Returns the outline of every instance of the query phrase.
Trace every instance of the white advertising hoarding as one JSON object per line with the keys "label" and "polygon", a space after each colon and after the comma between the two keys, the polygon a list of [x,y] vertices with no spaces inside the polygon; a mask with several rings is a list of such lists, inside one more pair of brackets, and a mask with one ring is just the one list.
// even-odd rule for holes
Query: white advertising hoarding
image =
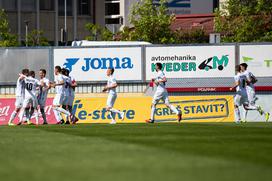
{"label": "white advertising hoarding", "polygon": [[117,80],[142,80],[142,72],[141,47],[126,47],[124,48],[82,48],[54,49],[54,66],[58,65],[62,67],[67,68],[71,72],[70,74],[78,81],[102,81],[107,80],[106,71],[108,67],[113,67],[115,70],[114,74]]}
{"label": "white advertising hoarding", "polygon": [[191,78],[224,77],[233,77],[235,74],[235,46],[186,46],[180,47],[171,46],[167,47],[146,47],[146,79],[149,80],[156,75],[155,66],[156,63],[159,62],[163,64],[163,70],[168,78]]}
{"label": "white advertising hoarding", "polygon": [[240,63],[247,63],[248,65],[248,70],[252,72],[255,76],[266,77],[272,77],[272,45],[240,45]]}

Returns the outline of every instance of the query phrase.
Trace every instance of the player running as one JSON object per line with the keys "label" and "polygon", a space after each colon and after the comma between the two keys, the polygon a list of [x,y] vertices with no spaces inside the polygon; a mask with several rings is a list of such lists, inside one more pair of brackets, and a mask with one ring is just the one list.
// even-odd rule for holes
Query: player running
{"label": "player running", "polygon": [[111,120],[110,124],[116,124],[116,119],[115,121],[114,114],[112,113],[117,113],[121,115],[121,120],[125,119],[124,118],[124,112],[122,112],[113,108],[115,102],[117,97],[116,88],[118,86],[116,80],[113,75],[114,71],[114,69],[112,68],[108,68],[106,74],[108,77],[107,85],[104,87],[102,91],[104,92],[108,91],[107,105],[106,109],[109,113],[111,117],[112,122]]}
{"label": "player running", "polygon": [[236,123],[240,123],[241,121],[241,117],[240,113],[239,106],[243,105],[243,106],[246,111],[249,110],[258,110],[260,113],[261,111],[260,107],[258,107],[254,105],[250,105],[248,101],[248,98],[246,89],[247,79],[245,75],[241,72],[241,68],[238,64],[235,68],[237,75],[234,77],[235,83],[234,87],[231,87],[230,90],[232,90],[236,89],[236,94],[234,98],[235,109]]}
{"label": "player running", "polygon": [[56,93],[55,97],[53,101],[53,110],[55,117],[57,121],[57,124],[63,124],[65,123],[63,119],[62,118],[61,113],[65,114],[66,116],[66,121],[69,121],[70,113],[61,107],[64,103],[64,94],[65,82],[64,77],[61,73],[61,68],[60,66],[56,66],[54,72],[55,70],[55,79],[54,83],[51,83],[51,87],[54,87],[56,91]]}
{"label": "player running", "polygon": [[[246,89],[247,94],[249,102],[249,104],[254,106],[255,105],[259,108],[258,110],[261,115],[265,114],[264,113],[264,112],[261,107],[262,106],[256,105],[256,101],[257,99],[254,84],[258,81],[256,77],[251,72],[247,70],[248,65],[246,63],[242,63],[241,65],[240,63],[241,72],[245,75],[247,80]],[[269,120],[270,114],[271,113],[266,112],[265,115],[265,121],[267,122]],[[248,111],[246,111],[245,115],[245,119],[246,119]]]}
{"label": "player running", "polygon": [[[23,79],[24,78],[20,76],[17,81],[16,86],[16,94],[15,109],[12,113],[9,120],[8,125],[10,126],[14,126],[17,125],[13,123],[14,120],[16,116],[19,112],[21,109],[22,108],[25,94],[25,83]],[[27,69],[23,69],[21,73],[25,76],[28,76],[29,72],[29,70]]]}
{"label": "player running", "polygon": [[[36,125],[37,123],[38,125],[38,108],[37,110],[38,103],[36,95],[36,91],[38,87],[39,86],[43,86],[43,82],[41,85],[39,81],[40,80],[35,79],[35,73],[34,71],[30,71],[29,74],[29,76],[21,75],[19,76],[24,80],[25,84],[25,98],[23,102],[23,110],[22,108],[23,114],[20,116],[26,115],[26,120],[28,125],[32,125],[33,123],[30,121],[33,114],[36,109],[37,114],[35,114]],[[21,125],[22,123],[22,118],[21,116],[19,124],[17,125]]]}
{"label": "player running", "polygon": [[46,70],[44,69],[40,69],[39,73],[40,79],[40,83],[41,85],[43,84],[44,86],[40,86],[39,88],[39,92],[37,97],[38,101],[38,106],[39,104],[41,114],[44,122],[43,121],[44,126],[46,124],[48,124],[47,121],[46,117],[45,110],[44,110],[46,102],[48,91],[50,88],[49,80],[45,77],[46,75]]}
{"label": "player running", "polygon": [[177,110],[177,108],[170,104],[169,101],[168,93],[166,89],[165,85],[167,81],[165,74],[162,71],[162,64],[160,63],[156,63],[156,70],[157,74],[156,78],[152,79],[152,83],[153,81],[157,86],[156,92],[155,93],[153,97],[151,112],[151,119],[145,121],[148,123],[154,123],[154,118],[155,114],[156,106],[159,102],[161,100],[163,101],[165,105],[169,108],[176,114],[178,118],[178,122],[180,122],[182,118],[181,111]]}

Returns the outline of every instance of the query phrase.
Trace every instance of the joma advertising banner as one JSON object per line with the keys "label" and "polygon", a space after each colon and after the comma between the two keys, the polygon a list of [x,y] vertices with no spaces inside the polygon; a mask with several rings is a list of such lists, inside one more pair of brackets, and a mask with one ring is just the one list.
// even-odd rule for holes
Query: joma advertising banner
{"label": "joma advertising banner", "polygon": [[158,61],[163,64],[163,70],[167,78],[187,78],[228,77],[233,77],[235,74],[235,46],[187,46],[179,47],[172,46],[168,47],[146,47],[146,79],[149,80],[156,76],[155,65]]}
{"label": "joma advertising banner", "polygon": [[127,48],[78,48],[58,49],[54,49],[54,66],[58,65],[62,67],[66,68],[70,70],[72,76],[78,81],[99,81],[107,79],[106,74],[107,68],[112,67],[116,70],[114,73],[117,80],[142,80],[142,64],[141,47],[129,47]]}
{"label": "joma advertising banner", "polygon": [[272,77],[272,45],[240,45],[240,63],[247,63],[248,65],[248,70],[252,72],[255,76],[268,77]]}
{"label": "joma advertising banner", "polygon": [[[178,97],[170,97],[170,103],[182,111],[184,122],[234,122],[233,105],[233,96],[182,96]],[[76,98],[73,108],[74,113],[79,119],[79,123],[109,123],[111,119],[105,108],[107,97],[99,97],[95,98]],[[124,123],[141,123],[150,118],[150,110],[152,99],[152,97],[147,97],[144,96],[140,97],[118,97],[114,107],[126,113],[125,116]],[[173,112],[163,104],[161,103],[156,106],[155,118],[156,122],[167,122],[176,121],[177,117]],[[14,108],[14,98],[7,99],[1,99],[0,108],[0,124],[7,124],[9,118]],[[52,98],[50,98],[47,103],[46,111],[48,122],[55,125],[56,121],[52,110]],[[115,114],[115,118],[120,123],[120,115]],[[15,123],[18,123],[18,118],[16,118]],[[42,123],[42,119],[40,116],[40,123]],[[35,122],[35,118],[31,120]]]}

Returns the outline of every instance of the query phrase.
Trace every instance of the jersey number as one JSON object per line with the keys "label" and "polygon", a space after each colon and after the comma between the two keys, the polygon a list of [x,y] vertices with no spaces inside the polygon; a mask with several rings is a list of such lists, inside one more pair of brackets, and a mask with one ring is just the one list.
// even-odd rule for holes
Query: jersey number
{"label": "jersey number", "polygon": [[26,85],[26,89],[30,91],[32,91],[33,87],[33,84],[31,83],[27,83]]}

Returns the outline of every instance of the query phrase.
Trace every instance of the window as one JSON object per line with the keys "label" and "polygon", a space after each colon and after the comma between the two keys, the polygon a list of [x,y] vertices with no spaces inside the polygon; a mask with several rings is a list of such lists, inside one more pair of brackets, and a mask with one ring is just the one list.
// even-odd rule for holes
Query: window
{"label": "window", "polygon": [[[59,16],[64,16],[65,14],[65,0],[59,0]],[[73,13],[71,12],[73,12],[72,7],[72,0],[66,0],[67,6],[66,5],[67,10],[66,13],[67,11],[67,16],[72,16]]]}
{"label": "window", "polygon": [[54,9],[54,0],[40,0],[40,10],[46,10],[53,11]]}
{"label": "window", "polygon": [[16,0],[1,0],[0,3],[0,7],[6,10],[16,10],[17,8],[16,3],[17,5]]}
{"label": "window", "polygon": [[35,11],[36,9],[36,4],[35,0],[25,0],[21,1],[21,7],[22,11]]}
{"label": "window", "polygon": [[120,3],[118,2],[116,3],[105,3],[105,14],[106,16],[111,15],[119,15],[120,13]]}
{"label": "window", "polygon": [[78,0],[78,15],[90,15],[90,0]]}
{"label": "window", "polygon": [[106,24],[121,24],[121,18],[106,18],[105,21]]}

